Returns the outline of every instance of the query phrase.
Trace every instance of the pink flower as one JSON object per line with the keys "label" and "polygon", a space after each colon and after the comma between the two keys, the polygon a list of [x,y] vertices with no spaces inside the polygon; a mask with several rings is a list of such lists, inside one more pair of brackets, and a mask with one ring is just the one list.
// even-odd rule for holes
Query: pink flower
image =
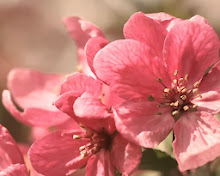
{"label": "pink flower", "polygon": [[218,61],[219,46],[220,46],[219,38],[204,18],[197,16],[185,21],[180,20],[169,28],[163,24],[161,16],[156,16],[152,19],[140,12],[133,15],[125,25],[124,30],[125,40],[120,40],[110,43],[98,52],[94,58],[93,65],[97,76],[111,87],[110,88],[127,101],[114,108],[116,127],[119,132],[129,140],[135,142],[144,147],[153,147],[157,145],[169,134],[172,129],[174,130],[175,139],[173,143],[174,153],[179,164],[179,169],[182,171],[200,166],[214,159],[220,155],[220,123],[213,115],[220,111],[220,68],[219,64],[212,68],[211,72],[204,76],[206,69],[213,64]]}
{"label": "pink flower", "polygon": [[[46,74],[38,72],[33,70],[23,69],[14,69],[9,73],[8,80],[8,90],[4,90],[2,94],[2,98],[3,104],[8,111],[19,121],[27,125],[34,126],[49,127],[49,126],[61,124],[69,118],[67,115],[59,111],[53,104],[58,94],[59,87],[64,78],[64,75],[50,74]],[[19,111],[16,106],[17,104],[23,111]],[[12,101],[12,97],[15,102]]]}
{"label": "pink flower", "polygon": [[0,176],[13,176],[17,175],[22,176],[27,176],[29,175],[27,171],[27,169],[24,163],[23,157],[16,143],[7,130],[7,129],[0,125],[0,167]]}
{"label": "pink flower", "polygon": [[121,173],[130,174],[136,169],[140,161],[141,155],[141,147],[129,142],[116,132],[111,110],[101,102],[99,98],[103,99],[101,93],[102,84],[98,81],[90,77],[80,74],[73,74],[68,77],[61,87],[61,96],[56,103],[57,107],[70,115],[76,114],[74,116],[77,121],[82,124],[82,129],[73,128],[73,130],[57,131],[35,142],[32,146],[29,152],[30,159],[33,166],[38,172],[48,176],[52,175],[57,176],[69,174],[86,165],[86,175],[101,175],[106,176],[115,175],[115,168],[119,170]]}
{"label": "pink flower", "polygon": [[88,40],[95,37],[104,37],[104,35],[100,29],[96,26],[93,24],[78,17],[72,16],[73,17],[68,17],[63,20],[64,23],[70,35],[75,42],[77,46],[78,60],[79,62],[78,71],[85,73],[87,75],[94,76],[89,67],[87,61],[85,50],[85,46]]}

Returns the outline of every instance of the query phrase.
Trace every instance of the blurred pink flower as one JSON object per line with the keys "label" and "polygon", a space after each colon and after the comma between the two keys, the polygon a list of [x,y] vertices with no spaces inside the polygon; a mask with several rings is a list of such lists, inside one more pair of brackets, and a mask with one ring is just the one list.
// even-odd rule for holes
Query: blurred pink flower
{"label": "blurred pink flower", "polygon": [[130,174],[136,169],[140,161],[141,155],[141,147],[129,142],[116,132],[115,127],[114,120],[112,116],[112,110],[102,103],[103,95],[101,94],[102,90],[102,84],[98,81],[90,77],[77,73],[76,73],[66,78],[61,87],[61,97],[57,100],[56,105],[59,109],[74,117],[75,120],[81,124],[82,129],[73,128],[73,130],[57,131],[35,142],[30,149],[29,153],[32,165],[40,173],[47,175],[63,175],[71,173],[87,164],[86,169],[86,175],[115,175],[115,168],[117,168],[121,173]]}
{"label": "blurred pink flower", "polygon": [[98,52],[94,58],[93,65],[95,72],[99,79],[108,84],[112,90],[127,101],[113,108],[115,113],[116,128],[126,138],[144,147],[153,147],[157,145],[169,134],[172,129],[174,130],[175,139],[173,143],[174,153],[179,164],[180,171],[196,168],[214,159],[220,155],[220,123],[213,115],[220,111],[220,76],[220,69],[219,64],[215,66],[208,75],[204,76],[206,69],[219,60],[218,56],[220,43],[217,35],[205,19],[199,16],[195,16],[188,20],[178,20],[165,15],[165,19],[169,18],[168,23],[164,24],[164,14],[154,15],[149,17],[141,12],[133,14],[125,25],[124,30],[125,40],[120,40],[110,43]]}
{"label": "blurred pink flower", "polygon": [[[49,126],[61,124],[69,118],[67,115],[59,111],[53,104],[58,94],[59,87],[64,79],[64,75],[53,74],[49,74],[41,73],[37,71],[26,69],[13,69],[8,76],[8,90],[4,90],[2,94],[2,100],[5,107],[11,114],[14,117],[19,121],[27,125],[34,126],[49,127]],[[17,106],[22,109],[21,111],[15,106]],[[14,103],[12,100],[13,97]]]}
{"label": "blurred pink flower", "polygon": [[0,126],[0,168],[0,176],[13,176],[17,175],[22,176],[27,176],[29,175],[27,171],[27,169],[24,163],[24,160],[22,154],[19,149],[16,143],[9,133],[7,129],[1,125]]}

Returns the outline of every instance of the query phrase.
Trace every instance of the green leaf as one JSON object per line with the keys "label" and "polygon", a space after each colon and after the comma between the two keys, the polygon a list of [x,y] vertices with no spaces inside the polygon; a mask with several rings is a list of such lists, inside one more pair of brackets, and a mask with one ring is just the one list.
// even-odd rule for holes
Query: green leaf
{"label": "green leaf", "polygon": [[139,164],[139,169],[142,170],[153,170],[157,171],[166,172],[166,173],[174,169],[177,169],[178,165],[175,159],[174,159],[168,155],[166,153],[159,150],[153,149],[146,149],[143,153],[143,154],[140,165]]}

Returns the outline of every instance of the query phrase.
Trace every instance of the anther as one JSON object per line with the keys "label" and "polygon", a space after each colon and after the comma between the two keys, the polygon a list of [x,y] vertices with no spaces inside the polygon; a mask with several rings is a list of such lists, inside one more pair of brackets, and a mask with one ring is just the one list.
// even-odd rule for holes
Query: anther
{"label": "anther", "polygon": [[158,83],[159,82],[163,82],[162,78],[157,78]]}
{"label": "anther", "polygon": [[173,81],[174,86],[175,85],[177,84],[177,80],[175,78]]}
{"label": "anther", "polygon": [[181,95],[180,97],[183,101],[187,99],[187,96],[185,95]]}
{"label": "anther", "polygon": [[181,91],[181,93],[186,93],[187,89],[185,88],[184,87]]}
{"label": "anther", "polygon": [[198,92],[198,88],[194,88],[196,89],[193,89],[193,92],[194,94]]}
{"label": "anther", "polygon": [[180,113],[178,112],[180,111],[176,110],[172,112],[173,117],[174,116]]}
{"label": "anther", "polygon": [[81,73],[83,72],[83,66],[82,65],[78,65],[77,67],[77,71]]}
{"label": "anther", "polygon": [[84,150],[85,151],[81,151],[80,154],[82,158],[84,158],[88,155],[86,151]]}
{"label": "anther", "polygon": [[189,77],[187,73],[184,78],[186,81],[187,81]]}
{"label": "anther", "polygon": [[149,101],[154,101],[154,97],[152,95],[148,95],[148,97],[147,97]]}
{"label": "anther", "polygon": [[194,88],[198,88],[199,84],[198,80],[197,82],[194,83]]}
{"label": "anther", "polygon": [[184,79],[182,78],[180,78],[178,82],[179,82],[179,84],[183,83]]}
{"label": "anther", "polygon": [[178,74],[178,70],[175,70],[174,72],[174,76],[176,76]]}
{"label": "anther", "polygon": [[193,107],[195,109],[197,109],[198,105],[194,104]]}
{"label": "anther", "polygon": [[169,95],[167,93],[164,93],[163,95],[166,99]]}
{"label": "anther", "polygon": [[157,112],[157,115],[162,115],[162,112]]}
{"label": "anther", "polygon": [[183,107],[184,111],[187,111],[189,108],[190,107],[186,105]]}
{"label": "anther", "polygon": [[169,93],[170,91],[170,89],[169,88],[165,88],[164,91],[164,93]]}
{"label": "anther", "polygon": [[78,135],[73,135],[73,139],[79,139],[82,138]]}
{"label": "anther", "polygon": [[199,98],[202,98],[202,95],[201,94],[197,94],[198,99]]}
{"label": "anther", "polygon": [[79,147],[79,150],[82,151],[86,149],[86,148],[85,144],[84,146]]}

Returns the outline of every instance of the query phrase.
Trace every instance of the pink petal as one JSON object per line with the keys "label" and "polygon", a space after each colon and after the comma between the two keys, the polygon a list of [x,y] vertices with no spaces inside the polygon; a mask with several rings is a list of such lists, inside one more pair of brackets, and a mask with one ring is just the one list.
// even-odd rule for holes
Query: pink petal
{"label": "pink petal", "polygon": [[2,170],[8,167],[12,164],[21,163],[19,164],[24,164],[24,162],[22,154],[19,149],[16,143],[6,128],[1,125],[0,126],[0,162],[0,170]]}
{"label": "pink petal", "polygon": [[199,110],[204,108],[208,111],[214,113],[218,113],[220,110],[220,76],[219,78],[220,72],[220,63],[216,64],[206,76],[205,75],[199,85],[198,92],[202,97],[203,98],[197,97],[191,102],[197,105]]}
{"label": "pink petal", "polygon": [[75,114],[73,110],[73,105],[75,101],[77,98],[78,95],[79,97],[79,93],[74,93],[73,91],[69,91],[69,92],[62,94],[55,102],[55,106],[61,111],[67,114],[71,117],[75,117]]}
{"label": "pink petal", "polygon": [[86,167],[86,176],[115,176],[115,170],[110,160],[110,156],[108,152],[104,150],[101,150],[101,151],[91,157],[88,161],[88,163]]}
{"label": "pink petal", "polygon": [[193,22],[188,20],[189,21],[183,21],[175,25],[169,32],[165,41],[164,48],[164,58],[167,64],[168,69],[171,77],[174,79],[176,78],[174,75],[175,70],[178,70],[177,78],[184,77],[188,74],[189,79],[188,80],[188,85],[193,85],[195,82],[200,80],[203,76],[207,68],[218,60],[218,55],[220,43],[217,35],[212,28],[208,25],[204,23]]}
{"label": "pink petal", "polygon": [[59,87],[64,79],[63,75],[41,73],[37,71],[25,69],[14,69],[9,73],[8,78],[8,87],[15,101],[20,107],[24,109],[32,107],[46,109],[49,111],[55,111],[57,110],[55,106],[53,106],[53,103],[56,98],[57,94],[58,96]]}
{"label": "pink petal", "polygon": [[106,83],[110,85],[111,89],[116,92],[120,97],[128,99],[135,98],[145,97],[150,94],[159,96],[162,95],[164,87],[157,80],[159,77],[163,79],[164,83],[170,82],[169,78],[166,74],[166,71],[162,64],[161,59],[157,58],[153,59],[148,47],[144,44],[140,42],[129,39],[124,40],[120,40],[113,42],[109,44],[98,52],[95,57],[94,62],[94,67],[96,71],[97,76]]}
{"label": "pink petal", "polygon": [[93,75],[87,63],[87,61],[85,51],[84,49],[85,45],[90,38],[99,36],[104,37],[103,33],[102,32],[98,27],[93,24],[78,17],[68,17],[63,20],[63,21],[70,35],[76,43],[78,48],[78,53],[79,63],[82,67],[83,73],[93,76]]}
{"label": "pink petal", "polygon": [[4,90],[2,94],[2,100],[3,104],[5,107],[11,114],[14,117],[19,121],[27,125],[33,126],[50,127],[48,126],[56,125],[62,123],[68,119],[70,117],[65,114],[61,112],[54,106],[54,110],[48,110],[47,108],[43,109],[45,108],[32,107],[24,109],[24,112],[20,112],[15,105],[11,99],[11,96],[9,91],[8,90]]}
{"label": "pink petal", "polygon": [[153,19],[154,20],[159,23],[169,31],[174,25],[183,20],[180,19],[170,15],[163,12],[160,12],[158,13],[145,14],[145,16],[146,16]]}
{"label": "pink petal", "polygon": [[174,153],[178,162],[180,171],[184,171],[190,169],[194,169],[207,163],[208,162],[213,160],[220,155],[220,122],[214,117],[210,114],[206,112],[188,112],[178,120],[174,127],[175,140],[173,143]]}
{"label": "pink petal", "polygon": [[95,56],[97,52],[109,43],[108,40],[102,37],[94,37],[90,39],[89,39],[85,47],[85,50],[88,64],[92,72],[95,74],[95,71],[93,67],[93,61]]}
{"label": "pink petal", "polygon": [[120,173],[130,175],[138,166],[140,162],[142,156],[142,152],[141,147],[129,142],[120,135],[118,135],[120,134],[116,135],[113,141],[111,152],[111,160],[119,171]]}
{"label": "pink petal", "polygon": [[157,108],[158,103],[146,101],[129,101],[125,102],[118,106],[114,108],[115,121],[117,130],[128,140],[136,143],[146,148],[153,147],[159,144],[171,131],[174,124],[174,120],[170,113],[170,109],[166,108]]}
{"label": "pink petal", "polygon": [[91,77],[78,73],[74,73],[74,74],[67,76],[65,80],[62,84],[60,90],[60,94],[63,94],[70,91],[77,93],[78,93],[78,96],[80,96],[83,94],[81,93],[87,92],[93,94],[93,95],[98,97],[101,93],[102,86],[100,82],[99,81],[94,79]]}
{"label": "pink petal", "polygon": [[7,168],[1,171],[0,172],[0,176],[29,176],[28,171],[27,173],[27,169],[25,165],[26,164],[13,164],[15,165],[11,165]]}
{"label": "pink petal", "polygon": [[203,23],[208,24],[208,21],[206,19],[199,15],[196,15],[192,17],[188,20],[196,22],[203,24]]}
{"label": "pink petal", "polygon": [[81,118],[96,119],[100,119],[107,118],[110,116],[111,116],[110,110],[103,104],[102,103],[99,99],[95,97],[90,94],[86,93],[84,93],[81,97],[77,98],[73,106],[74,110],[74,111],[76,115],[77,116]]}
{"label": "pink petal", "polygon": [[143,42],[148,45],[151,48],[150,53],[151,51],[154,56],[162,57],[162,52],[164,40],[166,36],[167,32],[165,28],[161,25],[150,18],[148,18],[145,14],[141,12],[136,12],[138,13],[133,14],[125,25],[124,28],[124,34],[125,38],[132,39],[134,39],[138,41]]}
{"label": "pink petal", "polygon": [[70,131],[69,133],[65,133],[61,131],[56,131],[45,137],[37,141],[33,144],[29,150],[29,155],[31,163],[34,169],[38,172],[46,176],[59,176],[64,175],[70,172],[72,172],[82,167],[86,164],[87,160],[88,159],[83,159],[80,155],[79,147],[85,145],[87,141],[79,140],[74,140],[73,138],[73,134],[77,135],[81,135],[81,131],[77,133],[76,130],[74,133]]}

